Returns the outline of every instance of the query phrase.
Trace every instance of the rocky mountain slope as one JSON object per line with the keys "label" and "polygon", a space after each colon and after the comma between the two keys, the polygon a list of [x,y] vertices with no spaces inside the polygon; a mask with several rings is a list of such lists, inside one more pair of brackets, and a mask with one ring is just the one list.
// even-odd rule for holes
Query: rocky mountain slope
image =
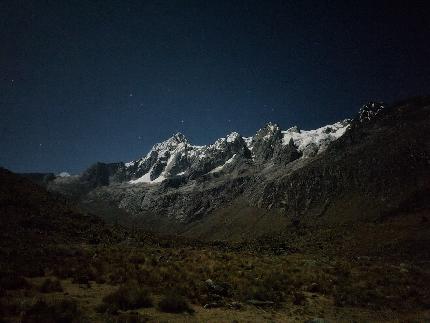
{"label": "rocky mountain slope", "polygon": [[[209,146],[193,146],[183,135],[178,133],[162,143],[157,144],[143,157],[129,163],[95,164],[79,176],[61,177],[48,181],[47,187],[51,190],[60,192],[79,201],[84,209],[106,214],[107,209],[117,220],[121,220],[124,211],[132,217],[134,223],[153,230],[172,233],[180,233],[203,237],[230,238],[282,230],[287,227],[305,221],[330,223],[375,219],[396,213],[404,201],[412,200],[429,189],[430,123],[429,98],[420,98],[386,107],[378,103],[369,103],[362,108],[354,119],[346,120],[314,130],[306,131],[294,127],[284,131],[275,124],[269,123],[251,137],[243,137],[237,133],[232,133]],[[235,219],[237,225],[222,225]]]}

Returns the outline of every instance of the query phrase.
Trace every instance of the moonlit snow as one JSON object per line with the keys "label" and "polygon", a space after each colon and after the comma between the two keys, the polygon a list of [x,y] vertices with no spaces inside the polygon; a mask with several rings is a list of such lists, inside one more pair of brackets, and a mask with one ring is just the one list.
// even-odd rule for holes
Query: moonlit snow
{"label": "moonlit snow", "polygon": [[[186,160],[189,165],[210,160],[215,155],[219,156],[220,153],[225,156],[224,163],[213,167],[208,173],[216,173],[222,171],[226,165],[234,163],[236,158],[236,154],[228,153],[228,149],[229,145],[233,145],[239,140],[243,140],[247,148],[252,152],[256,136],[246,137],[242,137],[236,132],[232,132],[225,137],[217,140],[212,145],[201,146],[191,145],[183,134],[177,133],[165,141],[154,145],[150,151],[142,158],[124,164],[125,168],[130,171],[144,165],[148,171],[143,175],[138,178],[129,181],[130,184],[138,184],[142,183],[151,184],[159,183],[173,176],[184,176],[187,172],[187,166],[176,167],[178,160]],[[318,154],[325,150],[330,143],[341,137],[350,126],[349,120],[345,120],[333,124],[324,126],[314,130],[301,130],[295,126],[281,132],[282,136],[282,145],[288,145],[291,139],[299,151],[303,153],[303,158],[310,157],[311,153]],[[269,131],[262,140],[269,140],[279,128],[274,123],[268,123],[266,127]],[[151,180],[155,164],[163,165],[162,172],[158,171],[159,175]],[[171,171],[175,168],[174,172]]]}

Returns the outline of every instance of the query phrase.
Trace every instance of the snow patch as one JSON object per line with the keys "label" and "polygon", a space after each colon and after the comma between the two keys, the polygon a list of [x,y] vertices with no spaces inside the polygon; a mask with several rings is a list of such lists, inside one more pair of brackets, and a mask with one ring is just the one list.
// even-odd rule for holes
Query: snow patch
{"label": "snow patch", "polygon": [[233,162],[234,159],[236,155],[235,153],[231,158],[227,160],[224,164],[217,167],[210,171],[209,173],[214,173],[219,172],[227,165]]}
{"label": "snow patch", "polygon": [[147,184],[159,183],[166,179],[165,178],[162,174],[155,179],[153,180],[151,180],[150,176],[152,172],[153,168],[152,166],[151,169],[145,174],[141,177],[137,179],[133,180],[130,180],[129,183],[132,184],[149,183]]}

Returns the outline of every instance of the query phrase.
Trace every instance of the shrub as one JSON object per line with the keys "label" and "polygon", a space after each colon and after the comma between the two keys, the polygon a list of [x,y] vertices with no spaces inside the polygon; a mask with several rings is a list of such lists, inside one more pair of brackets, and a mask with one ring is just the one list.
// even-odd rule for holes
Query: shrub
{"label": "shrub", "polygon": [[65,265],[58,265],[53,268],[53,274],[57,277],[61,279],[65,279],[73,277],[74,275],[73,269],[69,266]]}
{"label": "shrub", "polygon": [[119,269],[115,269],[109,276],[109,282],[114,285],[119,284],[124,284],[127,280],[128,276],[127,273],[124,268],[117,268]]}
{"label": "shrub", "polygon": [[253,299],[261,301],[271,301],[275,298],[273,294],[273,291],[268,288],[262,284],[261,284],[257,286],[251,286],[245,293],[245,299]]}
{"label": "shrub", "polygon": [[10,299],[0,299],[0,317],[13,316],[17,315],[20,313],[20,309],[19,306],[14,300]]}
{"label": "shrub", "polygon": [[74,284],[79,284],[88,285],[86,286],[90,287],[90,280],[89,276],[88,276],[84,274],[77,274],[73,277],[72,282]]}
{"label": "shrub", "polygon": [[345,306],[364,306],[368,307],[377,308],[380,303],[384,300],[383,296],[379,290],[374,289],[363,288],[359,286],[347,285],[341,285],[335,290],[334,295],[335,305],[340,307]]}
{"label": "shrub", "polygon": [[22,274],[27,277],[43,277],[45,274],[44,268],[39,265],[35,265],[33,266],[29,266],[24,270],[23,270]]}
{"label": "shrub", "polygon": [[335,272],[336,276],[341,279],[350,277],[351,273],[351,264],[348,262],[343,261],[339,261],[336,263]]}
{"label": "shrub", "polygon": [[185,298],[178,294],[176,294],[172,293],[167,295],[160,301],[158,305],[160,310],[164,312],[173,313],[182,313],[186,312],[191,313],[189,314],[194,313],[194,311],[190,306]]}
{"label": "shrub", "polygon": [[32,286],[30,284],[24,277],[13,274],[5,274],[0,280],[0,287],[7,290],[28,289]]}
{"label": "shrub", "polygon": [[67,323],[72,323],[83,322],[83,317],[75,300],[64,300],[56,302],[50,304],[42,300],[39,300],[34,304],[26,311],[24,313],[22,320],[23,323],[34,323],[39,322],[52,323],[56,322]]}
{"label": "shrub", "polygon": [[305,305],[306,301],[306,299],[305,295],[301,292],[294,292],[293,295],[293,304],[296,305],[302,306]]}
{"label": "shrub", "polygon": [[[133,309],[144,308],[153,306],[152,299],[148,291],[137,286],[131,286],[121,286],[119,289],[103,298],[103,303],[109,306],[105,307],[106,311],[112,308],[117,308],[121,310],[129,310]],[[98,309],[101,311],[103,307],[102,306]]]}
{"label": "shrub", "polygon": [[291,288],[289,278],[287,274],[285,273],[273,271],[266,274],[264,278],[258,281],[248,281],[247,286],[242,287],[243,292],[242,292],[244,300],[254,299],[260,301],[271,301],[277,303],[279,303],[285,300],[287,293]]}
{"label": "shrub", "polygon": [[98,313],[105,313],[113,315],[117,315],[119,309],[116,304],[108,304],[103,302],[95,307],[95,311]]}
{"label": "shrub", "polygon": [[52,280],[48,278],[48,279],[45,280],[39,288],[39,291],[43,293],[58,292],[62,292],[63,290],[62,286],[60,281],[56,279]]}
{"label": "shrub", "polygon": [[146,260],[144,256],[142,255],[136,255],[132,256],[129,260],[130,263],[140,265],[140,264],[144,264]]}
{"label": "shrub", "polygon": [[118,323],[144,323],[149,321],[149,319],[147,316],[143,316],[140,314],[136,312],[131,312],[127,313],[121,313],[117,318],[115,322]]}

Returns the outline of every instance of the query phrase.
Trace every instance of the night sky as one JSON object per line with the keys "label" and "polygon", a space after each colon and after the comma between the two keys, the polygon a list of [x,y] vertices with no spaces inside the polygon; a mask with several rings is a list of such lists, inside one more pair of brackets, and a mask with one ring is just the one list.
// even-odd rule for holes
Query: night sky
{"label": "night sky", "polygon": [[270,120],[285,129],[297,124],[302,129],[314,128],[354,115],[362,104],[370,100],[382,100],[390,102],[410,96],[430,94],[430,19],[428,8],[410,1],[401,6],[394,5],[394,1],[202,1],[71,1],[0,1],[0,165],[17,172],[45,171],[78,173],[96,161],[129,161],[146,154],[152,145],[179,131],[183,133],[195,144],[208,144],[234,130],[250,136]]}

